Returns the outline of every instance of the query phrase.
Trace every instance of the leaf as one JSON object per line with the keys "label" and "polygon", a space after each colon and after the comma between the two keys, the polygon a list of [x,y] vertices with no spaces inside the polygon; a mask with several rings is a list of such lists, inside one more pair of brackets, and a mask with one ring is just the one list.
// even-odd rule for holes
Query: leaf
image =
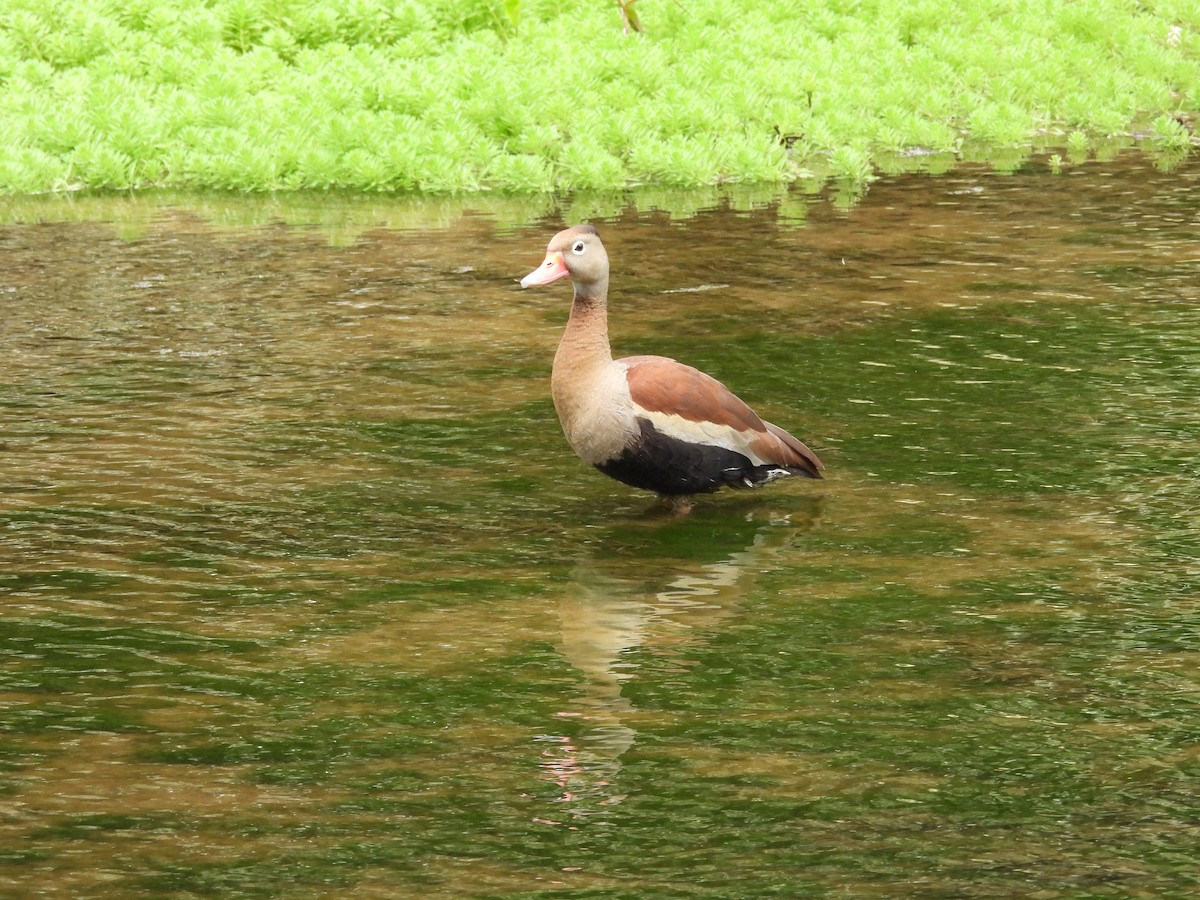
{"label": "leaf", "polygon": [[505,14],[512,26],[512,29],[515,35],[519,27],[521,7],[521,0],[503,0],[503,8]]}
{"label": "leaf", "polygon": [[630,29],[641,34],[642,30],[639,17],[633,7],[637,0],[617,0],[627,32]]}

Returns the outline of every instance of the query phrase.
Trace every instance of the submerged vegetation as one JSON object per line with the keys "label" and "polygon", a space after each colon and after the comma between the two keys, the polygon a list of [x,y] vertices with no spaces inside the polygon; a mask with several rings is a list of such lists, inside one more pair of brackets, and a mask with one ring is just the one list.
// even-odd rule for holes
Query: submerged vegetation
{"label": "submerged vegetation", "polygon": [[885,155],[971,155],[973,145],[1000,148],[1042,143],[1076,161],[1109,135],[1130,136],[1187,152],[1200,92],[1200,0],[984,0],[968,4],[950,0],[640,0],[640,34],[622,26],[619,3],[523,0],[6,0],[0,17],[0,192],[160,186],[254,190],[345,188],[379,191],[537,191],[621,188],[632,184],[697,185],[725,182],[782,182],[814,174],[863,183]]}

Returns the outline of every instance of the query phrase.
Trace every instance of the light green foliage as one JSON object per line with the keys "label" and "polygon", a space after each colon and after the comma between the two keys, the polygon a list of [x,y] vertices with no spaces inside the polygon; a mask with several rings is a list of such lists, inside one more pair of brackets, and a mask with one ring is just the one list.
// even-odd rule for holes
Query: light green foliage
{"label": "light green foliage", "polygon": [[1017,149],[1035,141],[1066,146],[1073,162],[1106,135],[1144,133],[1157,146],[1186,150],[1192,139],[1183,123],[1200,105],[1200,0],[853,0],[639,0],[642,34],[624,33],[616,3],[551,0],[6,0],[0,7],[0,192],[167,185],[248,190],[346,187],[373,191],[608,190],[645,182],[684,186],[728,182],[779,182],[827,176],[862,185],[890,154],[940,162],[969,146]]}
{"label": "light green foliage", "polygon": [[1067,145],[1069,156],[1072,162],[1080,163],[1087,160],[1089,153],[1091,142],[1086,133],[1082,131],[1077,130],[1071,132],[1067,138]]}
{"label": "light green foliage", "polygon": [[1169,147],[1187,147],[1190,142],[1189,132],[1180,120],[1167,115],[1161,115],[1154,120],[1153,127],[1155,137],[1163,144]]}

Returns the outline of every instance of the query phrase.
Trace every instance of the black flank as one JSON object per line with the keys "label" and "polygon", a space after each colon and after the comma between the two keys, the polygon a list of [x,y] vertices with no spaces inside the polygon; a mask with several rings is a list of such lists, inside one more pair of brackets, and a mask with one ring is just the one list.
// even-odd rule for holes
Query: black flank
{"label": "black flank", "polygon": [[615,458],[595,466],[603,473],[627,485],[656,492],[667,497],[715,492],[723,486],[750,487],[766,481],[770,473],[785,467],[778,466],[756,466],[744,455],[724,448],[693,443],[666,435],[658,431],[649,420],[639,417],[640,435]]}

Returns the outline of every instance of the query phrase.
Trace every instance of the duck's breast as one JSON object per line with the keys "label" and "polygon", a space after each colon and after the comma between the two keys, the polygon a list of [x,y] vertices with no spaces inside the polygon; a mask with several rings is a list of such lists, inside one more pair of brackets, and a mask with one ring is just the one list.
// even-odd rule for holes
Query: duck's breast
{"label": "duck's breast", "polygon": [[619,456],[636,438],[638,430],[625,367],[609,360],[605,365],[588,370],[556,368],[552,382],[554,404],[568,442],[580,458],[592,465],[600,465]]}

